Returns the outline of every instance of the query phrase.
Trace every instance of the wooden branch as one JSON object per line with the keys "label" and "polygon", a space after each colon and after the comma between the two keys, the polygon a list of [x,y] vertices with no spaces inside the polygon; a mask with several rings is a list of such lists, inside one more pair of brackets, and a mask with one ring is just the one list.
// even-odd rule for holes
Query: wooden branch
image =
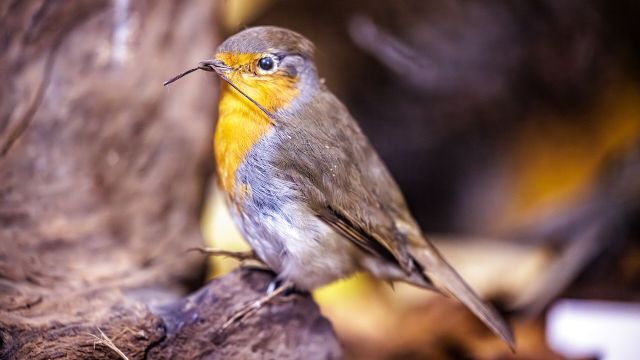
{"label": "wooden branch", "polygon": [[[289,298],[279,299],[262,309],[256,314],[220,332],[222,323],[241,307],[261,297],[272,277],[269,273],[253,270],[239,270],[223,278],[211,282],[190,296],[164,303],[153,289],[137,289],[129,292],[103,289],[70,296],[68,308],[46,309],[38,322],[26,318],[34,312],[28,308],[12,311],[3,311],[1,337],[4,345],[0,354],[3,359],[32,357],[46,359],[61,357],[68,358],[106,358],[153,359],[235,358],[239,359],[292,358],[301,357],[331,359],[340,358],[340,348],[330,323],[324,319],[310,296],[293,295]],[[68,320],[75,316],[68,314],[76,311],[83,312],[74,322]]]}
{"label": "wooden branch", "polygon": [[[272,276],[260,270],[238,270],[225,278],[213,282],[189,297],[166,307],[157,310],[165,320],[167,328],[166,338],[149,352],[150,357],[163,359],[215,357],[229,359],[297,358],[301,356],[308,358],[334,359],[340,357],[340,348],[330,323],[322,317],[317,306],[309,295],[303,296],[296,294],[283,298],[278,298],[254,315],[244,319],[221,332],[221,326],[235,311],[263,296]],[[195,338],[200,345],[194,348]]]}

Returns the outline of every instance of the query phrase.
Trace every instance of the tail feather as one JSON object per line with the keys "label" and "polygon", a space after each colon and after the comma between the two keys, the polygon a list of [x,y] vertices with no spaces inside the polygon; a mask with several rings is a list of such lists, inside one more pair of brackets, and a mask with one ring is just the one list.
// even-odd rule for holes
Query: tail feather
{"label": "tail feather", "polygon": [[475,292],[447,262],[433,246],[426,244],[428,246],[412,247],[411,252],[413,256],[423,267],[426,276],[430,278],[436,286],[444,292],[456,298],[478,317],[489,328],[505,342],[509,346],[512,351],[515,351],[515,340],[511,328],[492,306],[483,302]]}

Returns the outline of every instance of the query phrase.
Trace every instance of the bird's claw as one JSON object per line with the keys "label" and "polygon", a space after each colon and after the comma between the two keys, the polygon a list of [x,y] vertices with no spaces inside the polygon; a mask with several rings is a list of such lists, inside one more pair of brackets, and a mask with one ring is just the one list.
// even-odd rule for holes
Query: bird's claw
{"label": "bird's claw", "polygon": [[[222,332],[236,322],[248,316],[253,314],[259,310],[265,305],[275,299],[278,295],[283,294],[293,288],[293,284],[289,281],[277,281],[275,280],[270,283],[267,292],[267,294],[256,300],[246,305],[234,314],[227,320],[223,324],[218,331]],[[273,288],[269,293],[269,289],[273,283],[276,288]]]}

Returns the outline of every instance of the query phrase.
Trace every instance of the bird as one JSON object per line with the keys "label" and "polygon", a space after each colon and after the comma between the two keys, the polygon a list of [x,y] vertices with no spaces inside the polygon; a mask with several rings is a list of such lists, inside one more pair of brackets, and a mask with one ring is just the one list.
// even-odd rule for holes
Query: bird
{"label": "bird", "polygon": [[214,56],[168,81],[166,85],[197,69],[214,72],[222,79],[217,122],[214,137],[214,153],[218,183],[224,192],[232,217],[257,258],[278,275],[269,295],[256,304],[260,306],[287,287],[309,291],[362,271],[389,282],[403,282],[457,298],[514,351],[515,341],[511,328],[493,307],[481,299],[427,238],[410,212],[400,188],[349,110],[328,88],[318,73],[314,58],[314,44],[299,33],[276,26],[259,26],[245,29],[223,41],[216,50]]}

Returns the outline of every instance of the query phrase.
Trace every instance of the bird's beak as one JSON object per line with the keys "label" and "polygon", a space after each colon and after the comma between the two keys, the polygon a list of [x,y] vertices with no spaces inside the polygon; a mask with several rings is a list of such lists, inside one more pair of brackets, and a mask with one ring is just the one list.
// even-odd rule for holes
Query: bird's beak
{"label": "bird's beak", "polygon": [[212,59],[214,60],[209,60],[201,61],[198,66],[199,69],[207,71],[213,71],[220,75],[223,75],[232,69],[233,68],[227,65],[222,61],[217,59]]}
{"label": "bird's beak", "polygon": [[180,74],[164,82],[163,85],[166,86],[187,75],[188,74],[197,70],[202,70],[206,71],[215,72],[220,76],[227,81],[226,73],[233,69],[233,68],[227,65],[221,60],[214,59],[212,60],[206,60],[199,63],[197,67],[187,70]]}
{"label": "bird's beak", "polygon": [[226,65],[223,61],[216,59],[209,60],[205,60],[200,62],[197,67],[187,70],[180,74],[164,82],[163,86],[166,86],[185,76],[190,73],[198,70],[202,70],[216,73],[222,79],[241,94],[254,104],[267,115],[271,119],[275,118],[273,113],[272,113],[239,88],[228,78],[227,73],[234,69],[233,67]]}

